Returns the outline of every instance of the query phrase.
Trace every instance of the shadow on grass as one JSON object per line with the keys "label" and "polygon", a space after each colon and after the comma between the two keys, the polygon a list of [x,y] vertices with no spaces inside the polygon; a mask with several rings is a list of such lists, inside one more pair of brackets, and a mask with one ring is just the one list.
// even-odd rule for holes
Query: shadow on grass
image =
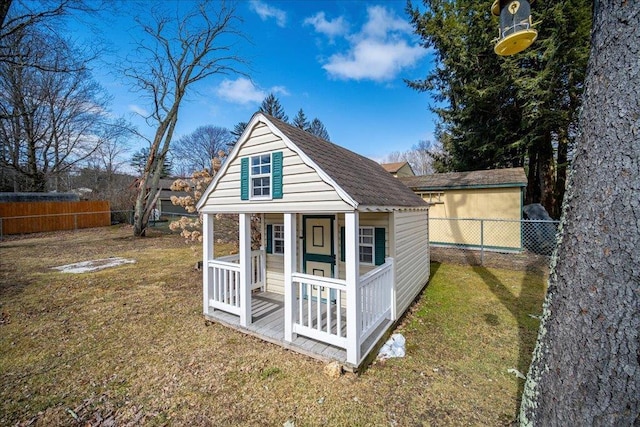
{"label": "shadow on grass", "polygon": [[[474,273],[478,275],[500,302],[511,314],[516,321],[518,326],[518,360],[516,369],[526,376],[530,365],[537,332],[537,328],[532,332],[532,320],[531,315],[538,315],[541,311],[541,307],[544,296],[544,286],[530,285],[526,279],[530,274],[541,274],[541,272],[529,270],[522,283],[520,295],[517,295],[494,274],[488,269],[482,266],[473,266]],[[490,314],[485,314],[485,321],[490,325],[497,325],[497,316]],[[522,394],[524,386],[524,380],[518,379],[518,403]],[[518,412],[519,402],[516,407],[516,413]]]}
{"label": "shadow on grass", "polygon": [[427,286],[425,286],[425,290],[429,285],[431,282],[432,284],[432,280],[437,273],[438,269],[440,268],[441,264],[440,262],[432,261],[430,264],[430,275],[428,283],[427,281]]}
{"label": "shadow on grass", "polygon": [[[545,291],[543,286],[534,286],[529,289],[527,277],[531,274],[542,274],[543,270],[535,257],[525,258],[521,267],[525,273],[521,287],[520,295],[517,295],[494,274],[488,269],[482,265],[478,265],[478,261],[483,261],[476,258],[472,251],[464,251],[464,256],[468,265],[472,266],[474,272],[478,275],[500,302],[511,314],[516,321],[518,328],[518,360],[516,368],[519,372],[526,376],[529,368],[537,334],[537,322],[533,334],[529,331],[532,327],[532,318],[528,316],[540,314]],[[515,414],[519,413],[519,407],[525,381],[518,378],[518,397],[515,410]],[[500,320],[492,314],[486,314],[485,319],[488,325],[494,325]],[[454,235],[462,236],[464,231],[460,229],[459,223],[455,222],[452,230]],[[451,216],[455,217],[457,212],[457,206],[449,206],[452,210]]]}

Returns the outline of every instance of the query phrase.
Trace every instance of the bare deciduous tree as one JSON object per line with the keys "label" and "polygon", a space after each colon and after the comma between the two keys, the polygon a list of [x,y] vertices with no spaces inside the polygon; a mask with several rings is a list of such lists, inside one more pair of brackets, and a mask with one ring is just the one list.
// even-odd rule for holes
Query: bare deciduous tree
{"label": "bare deciduous tree", "polygon": [[170,150],[175,161],[174,167],[184,171],[188,174],[201,170],[207,170],[213,174],[212,164],[212,160],[219,157],[220,152],[227,152],[234,141],[234,137],[227,128],[209,125],[199,127],[193,132],[178,139]]}
{"label": "bare deciduous tree", "polygon": [[[59,177],[89,157],[99,146],[100,140],[97,133],[101,125],[107,120],[106,107],[108,100],[101,87],[97,85],[84,65],[85,58],[66,39],[42,32],[33,26],[27,26],[3,39],[4,46],[2,51],[14,56],[19,61],[0,61],[0,125],[0,166],[5,170],[11,170],[17,186],[16,190],[31,191],[60,190]],[[33,64],[48,64],[47,67],[34,67]],[[51,71],[57,69],[66,71]]]}
{"label": "bare deciduous tree", "polygon": [[433,163],[434,161],[434,154],[438,150],[429,141],[421,140],[410,149],[404,152],[396,151],[390,153],[385,157],[384,162],[391,163],[403,161],[408,162],[416,175],[425,175],[434,173]]}
{"label": "bare deciduous tree", "polygon": [[[22,0],[0,0],[0,62],[10,63],[24,67],[33,67],[45,71],[65,72],[79,69],[75,67],[85,68],[85,64],[67,60],[54,63],[44,61],[40,58],[27,54],[23,51],[9,48],[18,34],[36,30],[42,35],[40,49],[45,46],[63,52],[56,44],[63,20],[73,14],[76,18],[83,14],[95,14],[103,8],[102,1],[70,0],[40,0],[36,1]],[[95,58],[96,54],[91,55]]]}
{"label": "bare deciduous tree", "polygon": [[131,59],[123,73],[131,82],[133,87],[149,100],[152,110],[146,119],[155,129],[154,137],[150,141],[149,155],[138,188],[134,217],[134,236],[144,236],[157,193],[161,168],[168,153],[175,129],[181,104],[194,84],[212,75],[240,73],[238,68],[244,61],[233,53],[234,43],[244,35],[234,26],[240,21],[233,6],[225,2],[202,1],[186,14],[178,18],[171,18],[157,10],[151,12],[149,21],[136,19],[146,38],[139,42],[135,59]]}

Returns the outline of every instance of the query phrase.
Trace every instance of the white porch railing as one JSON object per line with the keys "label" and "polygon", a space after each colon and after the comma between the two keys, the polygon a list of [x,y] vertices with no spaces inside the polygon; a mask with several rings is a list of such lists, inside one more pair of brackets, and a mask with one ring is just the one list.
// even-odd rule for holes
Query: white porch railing
{"label": "white porch railing", "polygon": [[241,299],[240,298],[240,264],[217,259],[208,261],[208,266],[210,273],[209,306],[213,308],[223,310],[240,316]]}
{"label": "white porch railing", "polygon": [[346,315],[342,309],[346,301],[346,281],[342,280],[299,273],[292,273],[292,283],[297,306],[294,310],[293,317],[293,333],[306,336],[310,338],[343,348],[347,347],[346,328]]}
{"label": "white porch railing", "polygon": [[[241,308],[240,287],[240,274],[239,255],[235,254],[208,261],[208,268],[210,268],[210,275],[209,306],[221,310],[226,311],[233,314],[240,315]],[[251,289],[255,289],[263,287],[265,283],[265,257],[264,250],[256,250],[251,252]]]}
{"label": "white porch railing", "polygon": [[[346,308],[347,284],[345,280],[322,277],[299,273],[292,273],[292,283],[296,305],[293,311],[293,333],[301,335],[323,342],[343,348],[347,348],[346,324],[347,318]],[[385,263],[359,278],[360,296],[360,335],[358,339],[358,344],[362,343],[373,334],[384,321],[392,318],[392,294],[394,283],[394,267],[392,258],[387,258]]]}
{"label": "white porch railing", "polygon": [[[265,283],[266,266],[265,253],[264,249],[256,250],[251,252],[251,289],[253,290],[259,288],[264,287]],[[236,264],[239,264],[239,254],[235,254],[217,258],[214,261],[224,261]]]}
{"label": "white porch railing", "polygon": [[361,300],[361,332],[360,341],[361,343],[367,339],[385,319],[391,319],[392,290],[394,281],[393,258],[387,258],[385,263],[375,269],[360,277],[359,281]]}

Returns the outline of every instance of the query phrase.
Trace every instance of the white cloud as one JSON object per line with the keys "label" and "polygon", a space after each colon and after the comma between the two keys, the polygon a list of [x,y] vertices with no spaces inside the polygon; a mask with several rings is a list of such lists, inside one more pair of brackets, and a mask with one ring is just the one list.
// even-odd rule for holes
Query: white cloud
{"label": "white cloud", "polygon": [[[344,35],[349,46],[346,51],[336,53],[330,56],[323,67],[332,77],[343,79],[385,81],[395,78],[403,69],[412,67],[423,57],[427,54],[427,50],[415,42],[410,24],[397,16],[394,12],[382,6],[375,6],[367,8],[367,20],[358,33]],[[318,13],[314,18],[325,18],[321,11],[322,17]],[[325,33],[316,27],[317,32]]]}
{"label": "white cloud", "polygon": [[248,78],[240,77],[235,80],[224,79],[215,91],[217,95],[229,102],[244,105],[261,103],[268,94],[270,92],[285,96],[290,95],[285,86],[275,86],[267,91],[259,88]]}
{"label": "white cloud", "polygon": [[276,24],[280,27],[285,27],[287,18],[286,12],[282,10],[266,4],[258,0],[251,0],[250,5],[251,10],[257,13],[263,21],[265,21],[270,18],[274,18],[276,20]]}
{"label": "white cloud", "polygon": [[412,34],[412,27],[408,22],[396,16],[394,12],[388,10],[382,6],[372,6],[367,9],[368,21],[363,25],[362,34],[366,37],[371,37],[381,39],[388,37],[389,33],[396,32],[407,34]]}
{"label": "white cloud", "polygon": [[315,15],[307,18],[303,22],[304,25],[309,25],[313,26],[315,31],[325,35],[332,40],[334,37],[339,36],[346,35],[349,29],[349,26],[346,20],[341,16],[328,21],[325,16],[325,12],[321,11]]}
{"label": "white cloud", "polygon": [[144,117],[148,117],[150,113],[143,108],[137,105],[133,104],[129,104],[128,107],[129,111],[131,111],[139,115]]}
{"label": "white cloud", "polygon": [[290,94],[286,88],[287,87],[281,86],[275,86],[271,88],[270,91],[271,92],[275,94],[279,94],[285,96],[291,95]]}
{"label": "white cloud", "polygon": [[224,79],[220,84],[216,90],[217,94],[224,99],[232,103],[243,104],[258,103],[262,101],[266,95],[266,93],[255,86],[249,78],[240,77],[239,79],[233,80]]}
{"label": "white cloud", "polygon": [[368,79],[376,81],[384,81],[392,79],[404,68],[414,65],[416,61],[426,53],[420,46],[410,46],[403,40],[392,42],[388,41],[382,42],[370,39],[365,39],[356,44],[345,54],[336,54],[331,56],[328,63],[322,67],[333,76],[339,78],[359,80]]}

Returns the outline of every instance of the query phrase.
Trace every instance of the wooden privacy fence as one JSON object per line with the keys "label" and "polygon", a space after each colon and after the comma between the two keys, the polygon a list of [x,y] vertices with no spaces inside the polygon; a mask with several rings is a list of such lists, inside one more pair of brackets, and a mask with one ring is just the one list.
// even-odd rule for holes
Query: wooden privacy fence
{"label": "wooden privacy fence", "polygon": [[3,235],[32,233],[40,232],[109,226],[111,222],[110,206],[109,201],[55,201],[53,202],[18,202],[0,203],[0,239]]}

